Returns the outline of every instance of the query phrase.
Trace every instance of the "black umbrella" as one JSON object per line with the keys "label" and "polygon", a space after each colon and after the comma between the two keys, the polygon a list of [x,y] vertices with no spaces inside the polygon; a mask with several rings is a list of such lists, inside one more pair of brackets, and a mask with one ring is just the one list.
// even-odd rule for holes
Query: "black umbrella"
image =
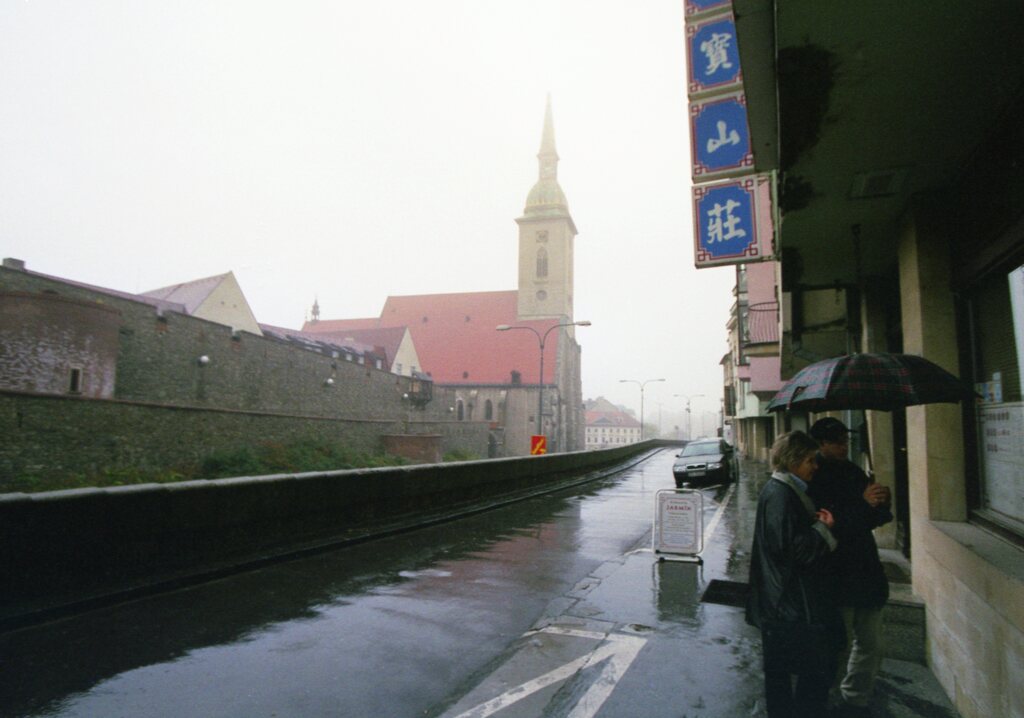
{"label": "black umbrella", "polygon": [[932,403],[957,402],[977,396],[970,385],[923,357],[907,354],[863,353],[842,356],[818,361],[802,369],[784,385],[767,406],[768,411],[795,409],[817,411],[852,409],[891,410],[909,406]]}

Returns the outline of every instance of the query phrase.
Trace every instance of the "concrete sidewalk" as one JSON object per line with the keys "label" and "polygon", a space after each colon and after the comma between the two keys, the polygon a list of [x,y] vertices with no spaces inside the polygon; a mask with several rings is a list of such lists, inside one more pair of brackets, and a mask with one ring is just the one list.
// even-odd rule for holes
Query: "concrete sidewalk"
{"label": "concrete sidewalk", "polygon": [[[701,601],[711,580],[746,583],[756,495],[766,475],[763,466],[751,464],[735,486],[703,491],[705,536],[704,564],[663,561],[650,549],[650,535],[624,555],[606,562],[567,594],[552,602],[541,622],[519,640],[505,660],[443,716],[447,718],[467,718],[497,714],[503,717],[570,716],[574,718],[643,716],[649,718],[765,716],[759,631],[746,625],[741,607]],[[913,661],[886,659],[871,708],[877,718],[954,718],[958,716],[929,669]]]}

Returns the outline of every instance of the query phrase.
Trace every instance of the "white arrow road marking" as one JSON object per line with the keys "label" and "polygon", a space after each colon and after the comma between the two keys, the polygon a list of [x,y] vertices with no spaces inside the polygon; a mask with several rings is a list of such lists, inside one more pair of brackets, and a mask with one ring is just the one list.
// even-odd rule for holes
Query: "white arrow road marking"
{"label": "white arrow road marking", "polygon": [[567,718],[591,718],[604,703],[647,640],[634,636],[599,633],[554,627],[547,627],[539,632],[595,639],[606,639],[595,650],[534,679],[507,691],[454,717],[459,718],[485,718],[555,683],[565,680],[589,666],[608,660],[597,679],[577,703]]}
{"label": "white arrow road marking", "polygon": [[[632,636],[620,636],[609,636],[609,641],[613,641],[619,645],[611,652],[611,658],[603,668],[599,676],[569,714],[568,718],[590,718],[594,716],[612,692],[647,640]],[[595,661],[599,651],[594,652]]]}

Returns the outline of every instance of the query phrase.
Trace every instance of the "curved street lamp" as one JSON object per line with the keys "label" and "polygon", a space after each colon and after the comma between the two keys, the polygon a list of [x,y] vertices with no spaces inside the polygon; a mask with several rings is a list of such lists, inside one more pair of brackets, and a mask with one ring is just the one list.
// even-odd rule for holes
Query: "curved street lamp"
{"label": "curved street lamp", "polygon": [[536,335],[539,343],[540,358],[539,373],[539,390],[537,424],[537,435],[543,435],[542,419],[544,383],[543,379],[544,373],[544,349],[547,338],[551,331],[560,327],[577,326],[591,326],[590,320],[582,320],[582,321],[557,324],[550,327],[542,334],[532,327],[520,325],[510,325],[504,324],[496,326],[496,331],[507,331],[517,329],[529,330]]}
{"label": "curved street lamp", "polygon": [[620,379],[619,383],[636,383],[640,388],[641,406],[640,431],[640,440],[643,441],[644,421],[644,389],[647,384],[653,382],[662,382],[667,381],[663,378],[659,378],[657,379],[648,379],[643,381],[630,379]]}
{"label": "curved street lamp", "polygon": [[686,399],[687,430],[687,440],[692,440],[692,422],[690,404],[692,398],[704,397],[707,395],[701,394],[690,395],[682,394],[674,394],[673,397],[681,397]]}

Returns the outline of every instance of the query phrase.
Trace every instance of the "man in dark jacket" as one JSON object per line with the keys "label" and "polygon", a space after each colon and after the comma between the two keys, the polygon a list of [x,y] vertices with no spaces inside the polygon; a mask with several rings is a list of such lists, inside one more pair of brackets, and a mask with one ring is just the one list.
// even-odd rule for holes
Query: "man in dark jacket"
{"label": "man in dark jacket", "polygon": [[888,582],[882,566],[872,530],[892,520],[889,488],[876,484],[855,464],[848,460],[849,430],[840,420],[830,417],[816,421],[808,433],[819,442],[818,470],[807,492],[817,507],[830,510],[835,518],[834,532],[839,546],[830,559],[836,596],[850,640],[849,655],[839,687],[843,702],[840,715],[855,718],[871,715],[868,706],[882,657],[882,610],[888,598]]}

